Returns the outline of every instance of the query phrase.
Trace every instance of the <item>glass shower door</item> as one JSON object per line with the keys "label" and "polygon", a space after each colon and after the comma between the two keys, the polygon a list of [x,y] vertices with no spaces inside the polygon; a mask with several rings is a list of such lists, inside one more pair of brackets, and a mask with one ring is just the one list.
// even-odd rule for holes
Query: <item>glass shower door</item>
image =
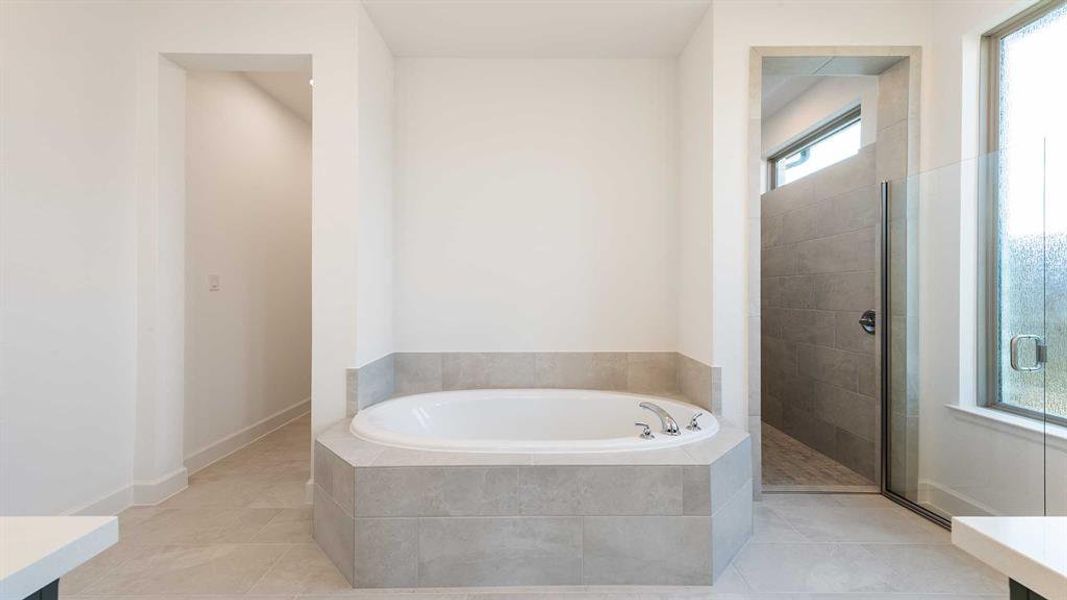
{"label": "glass shower door", "polygon": [[1055,282],[1056,273],[1063,273],[1050,253],[1049,216],[1047,158],[1048,146],[1044,138],[1005,147],[986,161],[987,193],[983,215],[989,220],[984,229],[987,255],[984,311],[979,314],[987,342],[985,361],[979,363],[979,371],[986,373],[984,406],[1004,415],[1005,430],[989,436],[993,445],[1009,456],[992,462],[1004,474],[994,473],[993,481],[1019,482],[1019,493],[1002,493],[1000,500],[981,511],[995,514],[1048,515],[1048,424],[1059,410],[1049,402],[1049,383],[1062,368],[1049,369],[1050,343],[1059,359],[1056,364],[1062,366],[1063,324],[1067,314],[1062,311],[1062,300],[1054,300],[1063,288]]}
{"label": "glass shower door", "polygon": [[[1043,140],[887,183],[884,213],[885,326],[883,343],[885,493],[945,524],[954,516],[1067,514],[1067,429],[1060,425],[1061,415],[1067,417],[1067,203],[1046,201],[1054,195],[1067,193],[1067,186],[1046,170],[1046,154],[1052,155],[1051,145]],[[964,303],[973,288],[961,287],[959,299],[940,291],[938,278],[926,273],[926,305],[938,308],[938,317],[919,313],[918,206],[971,203],[980,206],[977,283],[980,300],[975,308],[977,356],[966,343],[966,318],[952,326],[951,306]],[[952,245],[932,238],[926,257],[952,251]],[[920,386],[920,316],[929,335],[923,338],[922,361],[924,386]],[[956,277],[956,272],[942,272],[941,277]],[[946,279],[946,292],[956,284]],[[970,368],[977,380],[965,378]]]}

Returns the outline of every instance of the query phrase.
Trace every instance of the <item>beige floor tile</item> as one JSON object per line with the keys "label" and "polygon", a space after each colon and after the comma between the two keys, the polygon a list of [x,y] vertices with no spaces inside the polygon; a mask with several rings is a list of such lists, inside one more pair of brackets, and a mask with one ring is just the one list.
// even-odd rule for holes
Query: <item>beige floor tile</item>
{"label": "beige floor tile", "polygon": [[253,586],[287,550],[286,546],[274,544],[214,544],[199,546],[182,545],[166,546],[141,546],[136,554],[107,573],[105,577],[88,586],[84,593],[92,595],[181,594],[243,594]]}
{"label": "beige floor tile", "polygon": [[103,600],[522,600],[698,600],[990,600],[1003,597],[1007,580],[947,545],[948,533],[875,494],[765,494],[755,508],[755,536],[715,587],[666,587],[593,586],[352,590],[310,538],[311,509],[303,503],[310,459],[310,431],[305,418],[194,474],[189,488],[157,507],[133,507],[120,515],[120,543],[62,579],[60,592],[64,599]]}
{"label": "beige floor tile", "polygon": [[271,543],[313,543],[312,532],[312,512],[310,507],[277,509],[277,515],[253,537],[252,542]]}
{"label": "beige floor tile", "polygon": [[886,592],[895,591],[890,582],[891,570],[858,544],[795,543],[750,543],[742,549],[734,563],[747,583],[755,592],[778,593],[833,593]]}
{"label": "beige floor tile", "polygon": [[[398,591],[391,589],[351,589],[341,597],[347,600],[466,600],[470,598],[467,594],[457,593],[450,593],[450,591]],[[328,595],[302,594],[297,596],[297,600],[338,600],[338,595]]]}
{"label": "beige floor tile", "polygon": [[306,506],[306,476],[300,476],[297,481],[278,481],[263,487],[259,497],[249,505],[250,507],[289,508],[298,508]]}
{"label": "beige floor tile", "polygon": [[287,551],[253,587],[249,593],[256,594],[296,594],[352,592],[351,586],[338,571],[317,545],[312,543],[289,546]]}
{"label": "beige floor tile", "polygon": [[[104,551],[61,578],[60,587],[60,596],[81,594],[92,584],[100,580],[113,569],[136,554],[136,549],[129,545],[121,542]],[[120,533],[123,528],[120,524]]]}
{"label": "beige floor tile", "polygon": [[881,563],[891,569],[890,580],[895,590],[903,592],[993,594],[1001,594],[1006,598],[1008,593],[1007,579],[998,573],[954,546],[937,544],[924,545],[908,544],[886,544],[878,545],[868,544],[863,547]]}
{"label": "beige floor tile", "polygon": [[770,506],[763,502],[756,502],[754,506],[753,519],[753,534],[749,542],[800,542],[807,540]]}
{"label": "beige floor tile", "polygon": [[123,542],[140,545],[234,543],[251,541],[278,513],[278,509],[212,508],[191,508],[187,509],[166,509],[148,519],[127,528],[123,533]]}
{"label": "beige floor tile", "polygon": [[780,506],[773,510],[809,541],[830,542],[920,543],[950,544],[948,533],[942,528],[898,507],[858,508],[839,506],[794,507]]}
{"label": "beige floor tile", "polygon": [[209,479],[201,477],[190,481],[189,488],[161,503],[162,508],[190,508],[205,507],[228,508],[243,508],[247,507],[258,499],[268,482],[264,478],[254,477],[246,477],[218,479]]}
{"label": "beige floor tile", "polygon": [[64,600],[285,600],[293,597],[290,595],[281,595],[259,596],[244,594],[213,594],[209,596],[150,595],[137,595],[131,596],[125,595],[77,596],[64,596],[61,592],[60,597]]}

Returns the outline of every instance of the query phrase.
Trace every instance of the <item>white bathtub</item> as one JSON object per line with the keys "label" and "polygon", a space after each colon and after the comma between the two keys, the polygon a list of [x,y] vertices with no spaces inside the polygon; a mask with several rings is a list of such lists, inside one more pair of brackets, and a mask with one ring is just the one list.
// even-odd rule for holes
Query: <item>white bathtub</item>
{"label": "white bathtub", "polygon": [[[350,431],[359,438],[389,446],[426,450],[510,453],[555,453],[632,451],[676,446],[713,436],[720,427],[713,415],[691,404],[662,397],[603,391],[552,389],[523,389],[519,390],[469,390],[425,393],[396,398],[360,411],[351,421]],[[681,429],[681,435],[669,436],[662,433],[658,416],[638,406],[643,401],[653,402],[669,412]],[[639,438],[641,428],[634,425],[638,421],[648,423],[655,436],[652,440]],[[700,431],[687,431],[691,417],[700,412]]]}

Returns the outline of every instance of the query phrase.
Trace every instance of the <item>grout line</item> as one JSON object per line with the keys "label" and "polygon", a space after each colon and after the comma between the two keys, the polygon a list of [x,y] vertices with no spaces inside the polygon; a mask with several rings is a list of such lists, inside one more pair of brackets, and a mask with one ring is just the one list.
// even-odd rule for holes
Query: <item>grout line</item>
{"label": "grout line", "polygon": [[289,544],[289,548],[279,554],[279,555],[263,573],[241,594],[247,594],[266,578],[269,573],[281,562],[283,558],[287,556],[297,546],[294,544]]}

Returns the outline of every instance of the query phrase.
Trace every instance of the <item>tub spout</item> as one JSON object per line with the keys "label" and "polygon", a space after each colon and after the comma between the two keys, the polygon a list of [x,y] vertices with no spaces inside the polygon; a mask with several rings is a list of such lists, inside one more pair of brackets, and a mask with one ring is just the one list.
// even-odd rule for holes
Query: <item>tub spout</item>
{"label": "tub spout", "polygon": [[680,430],[678,425],[668,412],[659,406],[651,402],[646,401],[639,404],[640,408],[648,410],[654,413],[660,420],[663,433],[670,436],[676,436],[680,435]]}

